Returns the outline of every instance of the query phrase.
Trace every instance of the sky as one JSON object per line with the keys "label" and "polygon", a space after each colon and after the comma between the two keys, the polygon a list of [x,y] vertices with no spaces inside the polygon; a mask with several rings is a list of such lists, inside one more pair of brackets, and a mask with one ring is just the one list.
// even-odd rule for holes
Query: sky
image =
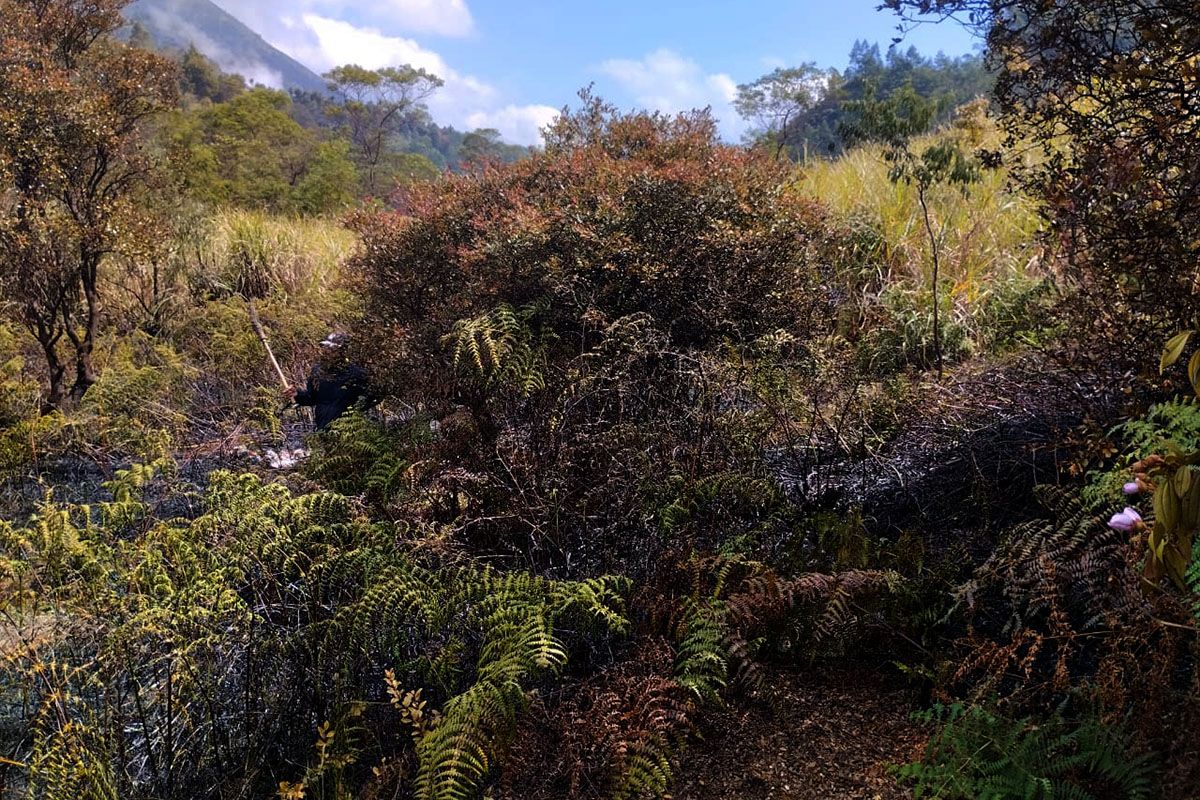
{"label": "sky", "polygon": [[[880,0],[742,0],[736,3],[707,0],[301,0],[214,0],[261,34],[265,40],[320,73],[345,62],[373,68],[407,63],[430,70],[446,83],[427,103],[435,121],[462,129],[497,128],[508,142],[537,144],[540,131],[564,105],[573,105],[578,91],[592,83],[600,96],[622,107],[675,112],[711,106],[725,138],[738,140],[745,128],[730,104],[738,87],[778,67],[813,61],[820,66],[844,68],[852,43],[861,38],[887,48],[897,34],[895,15],[875,9]],[[925,54],[959,55],[977,50],[977,43],[957,25],[928,25],[907,34],[901,46],[914,45]]]}

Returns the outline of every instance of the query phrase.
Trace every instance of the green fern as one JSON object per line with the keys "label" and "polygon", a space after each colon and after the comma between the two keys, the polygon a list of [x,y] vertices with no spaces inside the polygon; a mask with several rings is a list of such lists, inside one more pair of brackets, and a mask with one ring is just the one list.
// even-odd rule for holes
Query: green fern
{"label": "green fern", "polygon": [[337,419],[328,430],[312,438],[312,453],[303,466],[307,475],[329,489],[344,495],[364,496],[378,506],[384,506],[402,499],[411,487],[413,464],[408,455],[415,446],[429,440],[429,426],[424,420],[416,419],[402,426],[388,427],[368,419],[358,412],[351,412]]}
{"label": "green fern", "polygon": [[676,636],[678,643],[676,652],[675,673],[676,681],[701,701],[715,703],[720,701],[720,693],[726,686],[730,656],[726,642],[727,634],[719,601],[697,602],[693,600],[688,602]]}
{"label": "green fern", "polygon": [[545,334],[535,332],[532,321],[543,312],[542,304],[532,304],[516,309],[507,304],[502,304],[491,311],[478,316],[457,321],[450,332],[442,338],[443,345],[449,349],[454,368],[467,378],[484,386],[510,389],[525,397],[545,388]]}
{"label": "green fern", "polygon": [[914,797],[942,800],[1009,800],[1014,797],[1029,800],[1142,800],[1151,797],[1153,774],[1149,757],[1130,754],[1124,733],[1091,717],[1073,725],[1056,716],[1042,723],[1007,719],[979,706],[937,706],[917,718],[940,727],[931,738],[922,760],[895,769],[897,777],[913,786]]}
{"label": "green fern", "polygon": [[638,743],[626,758],[626,768],[613,794],[613,800],[636,800],[647,797],[656,798],[667,797],[673,778],[671,758],[678,748],[669,740],[660,736],[655,736],[646,741]]}
{"label": "green fern", "polygon": [[[47,800],[128,796],[196,796],[221,773],[224,748],[252,761],[264,761],[293,721],[359,702],[381,687],[377,676],[394,669],[440,704],[440,716],[417,740],[415,794],[425,799],[474,796],[527,705],[530,688],[562,671],[574,640],[594,632],[628,630],[623,601],[629,581],[609,577],[567,583],[462,561],[453,565],[429,563],[403,545],[396,526],[363,520],[354,502],[336,493],[299,494],[251,475],[213,472],[201,515],[192,520],[154,521],[140,494],[156,468],[137,466],[109,484],[114,500],[94,507],[60,506],[48,499],[26,526],[0,525],[0,605],[19,630],[43,631],[0,661],[0,701],[36,712],[15,723],[29,732],[19,755]],[[354,731],[340,723],[331,729],[319,762],[279,791],[344,798],[347,757],[360,755],[345,737]],[[62,680],[46,682],[50,670]]]}

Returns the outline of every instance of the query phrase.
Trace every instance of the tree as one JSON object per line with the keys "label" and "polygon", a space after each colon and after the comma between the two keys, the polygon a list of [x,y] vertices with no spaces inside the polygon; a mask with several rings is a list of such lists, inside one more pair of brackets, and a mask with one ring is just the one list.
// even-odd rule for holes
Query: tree
{"label": "tree", "polygon": [[422,101],[444,84],[442,80],[423,69],[406,66],[370,70],[354,65],[343,65],[325,74],[331,92],[341,100],[332,110],[335,116],[344,122],[361,172],[364,193],[375,196],[390,188],[395,176],[388,167],[388,141],[397,131],[407,112],[419,109]]}
{"label": "tree", "polygon": [[120,12],[127,0],[0,0],[0,185],[0,292],[20,310],[20,321],[37,339],[45,356],[49,382],[46,407],[59,407],[67,397],[66,364],[59,348],[64,340],[69,343],[75,374],[69,394],[80,398],[98,378],[93,356],[101,311],[101,270],[109,254],[145,247],[152,218],[139,208],[138,193],[155,180],[156,168],[141,146],[145,122],[178,101],[174,64],[160,56],[119,43],[112,36],[122,25]]}
{"label": "tree", "polygon": [[957,185],[964,188],[979,179],[979,165],[960,146],[955,137],[941,137],[917,152],[913,148],[913,138],[928,131],[936,114],[936,104],[918,95],[910,84],[894,92],[885,100],[877,100],[873,89],[869,89],[865,99],[845,104],[852,121],[846,124],[844,134],[849,141],[877,141],[885,146],[885,158],[890,164],[889,179],[894,182],[903,182],[915,187],[929,244],[932,265],[931,278],[932,320],[935,361],[939,380],[943,373],[943,362],[939,295],[941,235],[936,229],[929,203],[929,192],[937,184]]}
{"label": "tree", "polygon": [[304,129],[290,116],[291,100],[284,92],[258,87],[235,96],[231,100],[175,113],[163,127],[161,135],[174,160],[177,177],[186,192],[200,201],[285,212],[298,211],[316,213],[343,208],[355,198],[358,179],[347,143],[343,140],[321,141],[317,132]]}
{"label": "tree", "polygon": [[338,139],[317,144],[306,166],[306,171],[295,189],[295,204],[298,210],[312,215],[347,208],[355,201],[358,176],[352,161],[349,144],[345,140]]}
{"label": "tree", "polygon": [[800,117],[811,110],[823,96],[831,76],[812,62],[793,68],[779,68],[749,84],[739,85],[734,105],[740,116],[758,125],[754,135],[761,141],[774,145],[775,154],[778,158],[787,150],[795,151],[795,142],[788,137],[792,124]]}
{"label": "tree", "polygon": [[504,145],[499,130],[489,128],[485,128],[466,133],[459,148],[459,160],[462,165],[479,165],[494,161],[499,161],[503,156]]}
{"label": "tree", "polygon": [[[786,80],[775,81],[794,71],[813,71],[812,64],[789,70],[778,70],[740,88],[739,100],[746,107],[738,111],[757,124],[754,137],[776,146],[781,143],[793,155],[804,153],[830,156],[842,152],[847,144],[841,134],[845,103],[864,100],[870,87],[882,98],[910,84],[919,95],[936,103],[936,122],[947,121],[954,109],[981,96],[991,96],[994,81],[981,56],[969,55],[953,58],[940,54],[932,58],[923,56],[913,47],[903,50],[894,47],[882,54],[878,45],[859,40],[853,45],[846,69],[819,72],[813,76],[811,103],[794,103],[794,99],[805,100],[803,93],[797,98],[790,98]],[[782,103],[775,106],[779,113],[771,114],[772,93],[777,93]]]}
{"label": "tree", "polygon": [[181,93],[186,97],[196,100],[209,100],[215,103],[227,102],[247,90],[243,76],[223,72],[216,63],[191,46],[180,58],[180,79]]}

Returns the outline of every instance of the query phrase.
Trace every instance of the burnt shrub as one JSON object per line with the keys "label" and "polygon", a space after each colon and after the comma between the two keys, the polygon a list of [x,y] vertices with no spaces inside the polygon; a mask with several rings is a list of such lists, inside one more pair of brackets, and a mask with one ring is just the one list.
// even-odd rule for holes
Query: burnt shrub
{"label": "burnt shrub", "polygon": [[[546,151],[513,165],[495,165],[412,189],[398,200],[400,210],[359,215],[353,221],[363,243],[348,269],[363,297],[364,316],[353,341],[378,386],[439,420],[469,413],[473,424],[451,426],[471,440],[448,449],[443,440],[415,458],[431,496],[456,498],[435,504],[475,541],[498,545],[539,561],[591,571],[604,565],[652,569],[663,548],[715,547],[731,536],[761,535],[777,516],[777,494],[762,487],[773,480],[761,461],[766,428],[751,385],[733,366],[765,339],[786,334],[798,354],[831,329],[838,233],[818,204],[786,191],[787,170],[765,156],[720,144],[711,116],[700,112],[672,118],[642,113],[623,115],[585,94],[582,109],[564,114],[548,132]],[[718,475],[750,500],[715,512],[706,482]],[[679,503],[691,510],[680,525]]]}

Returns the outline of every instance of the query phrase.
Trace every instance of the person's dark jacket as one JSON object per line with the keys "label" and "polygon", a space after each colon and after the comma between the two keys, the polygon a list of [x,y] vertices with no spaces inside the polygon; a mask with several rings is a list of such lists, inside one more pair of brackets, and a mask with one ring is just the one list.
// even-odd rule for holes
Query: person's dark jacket
{"label": "person's dark jacket", "polygon": [[295,402],[302,406],[310,406],[314,408],[316,430],[324,430],[336,419],[369,396],[367,373],[360,367],[349,362],[334,366],[319,364],[314,367],[310,374],[305,388],[295,394]]}

